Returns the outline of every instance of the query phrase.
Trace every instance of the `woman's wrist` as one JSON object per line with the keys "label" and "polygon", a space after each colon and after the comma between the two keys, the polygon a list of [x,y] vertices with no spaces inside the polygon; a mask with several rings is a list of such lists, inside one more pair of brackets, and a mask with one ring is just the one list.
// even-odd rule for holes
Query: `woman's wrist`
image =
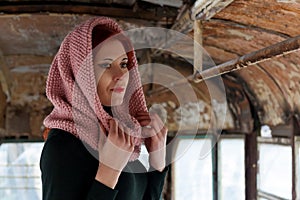
{"label": "woman's wrist", "polygon": [[110,168],[110,167],[103,164],[99,163],[99,165],[95,179],[105,185],[113,189],[114,189],[118,181],[118,179],[121,173],[121,171]]}
{"label": "woman's wrist", "polygon": [[158,171],[162,172],[165,168],[165,154],[162,152],[151,152],[149,156],[149,163],[151,167]]}

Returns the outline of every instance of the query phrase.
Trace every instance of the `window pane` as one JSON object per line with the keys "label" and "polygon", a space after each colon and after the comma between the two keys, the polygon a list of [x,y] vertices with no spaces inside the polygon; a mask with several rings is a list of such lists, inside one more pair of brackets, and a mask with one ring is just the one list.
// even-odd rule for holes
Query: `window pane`
{"label": "window pane", "polygon": [[173,164],[173,194],[173,199],[180,200],[187,200],[212,199],[212,185],[213,181],[212,176],[212,155],[210,151],[206,156],[201,156],[202,148],[205,145],[206,148],[211,148],[211,143],[209,139],[195,139],[188,149],[185,148],[193,141],[189,139],[181,139],[177,147],[176,152],[176,156],[180,155],[182,152],[186,152]]}
{"label": "window pane", "polygon": [[42,195],[39,162],[41,152],[43,143],[5,143],[0,145],[0,195],[1,199],[17,200],[21,199],[24,200],[37,200],[42,199],[41,196]]}
{"label": "window pane", "polygon": [[245,160],[244,155],[244,139],[242,138],[232,139],[234,138],[224,138],[220,140],[219,145],[218,161],[219,169],[219,195],[220,199],[225,199],[223,200],[232,199],[245,199],[245,168],[244,164]]}
{"label": "window pane", "polygon": [[292,197],[291,193],[292,191],[292,156],[291,147],[287,146],[272,144],[259,144],[259,155],[258,168],[259,172],[258,173],[258,186],[259,190],[284,198],[291,199]]}

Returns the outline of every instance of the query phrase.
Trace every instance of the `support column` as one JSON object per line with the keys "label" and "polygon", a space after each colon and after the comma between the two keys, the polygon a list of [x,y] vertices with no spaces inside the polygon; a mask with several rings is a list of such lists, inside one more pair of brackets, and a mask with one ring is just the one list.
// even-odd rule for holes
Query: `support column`
{"label": "support column", "polygon": [[3,132],[4,133],[2,130],[5,130],[5,117],[7,102],[10,96],[9,87],[9,83],[7,82],[7,78],[9,78],[5,75],[7,75],[9,71],[6,64],[1,50],[0,49],[0,139]]}
{"label": "support column", "polygon": [[257,198],[257,160],[258,156],[257,145],[257,136],[256,132],[252,132],[251,134],[246,134],[245,137],[245,187],[245,194],[246,200],[256,200]]}
{"label": "support column", "polygon": [[0,48],[0,86],[5,94],[9,102],[10,98],[10,93],[11,79],[9,70],[4,59],[3,53],[2,52]]}
{"label": "support column", "polygon": [[202,25],[200,20],[195,20],[194,23],[194,74],[196,74],[196,72],[201,72],[203,69],[203,61],[202,54],[203,56],[202,47],[203,42],[202,39]]}
{"label": "support column", "polygon": [[1,87],[0,88],[0,129],[4,129],[5,127],[5,118],[6,102],[6,96],[3,91]]}

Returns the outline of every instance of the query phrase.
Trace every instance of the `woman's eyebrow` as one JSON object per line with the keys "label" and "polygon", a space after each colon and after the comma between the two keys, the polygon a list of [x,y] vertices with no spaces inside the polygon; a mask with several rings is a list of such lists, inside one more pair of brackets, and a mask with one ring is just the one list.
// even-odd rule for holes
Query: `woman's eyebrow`
{"label": "woman's eyebrow", "polygon": [[[105,58],[101,60],[104,61],[112,61],[110,62],[115,61],[111,58]],[[122,61],[127,60],[129,59],[126,57],[125,56],[122,60]]]}
{"label": "woman's eyebrow", "polygon": [[105,58],[102,60],[107,61],[113,61],[113,59],[109,58]]}

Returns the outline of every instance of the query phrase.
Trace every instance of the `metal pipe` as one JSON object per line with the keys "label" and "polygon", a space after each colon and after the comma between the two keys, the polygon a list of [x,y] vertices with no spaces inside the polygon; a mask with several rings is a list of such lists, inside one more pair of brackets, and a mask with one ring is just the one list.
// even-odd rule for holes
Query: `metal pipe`
{"label": "metal pipe", "polygon": [[198,70],[195,74],[171,83],[169,85],[162,87],[158,87],[157,89],[153,90],[147,92],[148,95],[152,95],[158,93],[165,92],[168,88],[187,83],[187,80],[197,82],[197,83],[224,74],[243,69],[243,68],[263,62],[272,58],[273,57],[277,57],[288,54],[300,49],[300,35],[295,37],[291,38],[259,50],[244,55],[240,57],[215,66],[206,70],[199,72]]}

